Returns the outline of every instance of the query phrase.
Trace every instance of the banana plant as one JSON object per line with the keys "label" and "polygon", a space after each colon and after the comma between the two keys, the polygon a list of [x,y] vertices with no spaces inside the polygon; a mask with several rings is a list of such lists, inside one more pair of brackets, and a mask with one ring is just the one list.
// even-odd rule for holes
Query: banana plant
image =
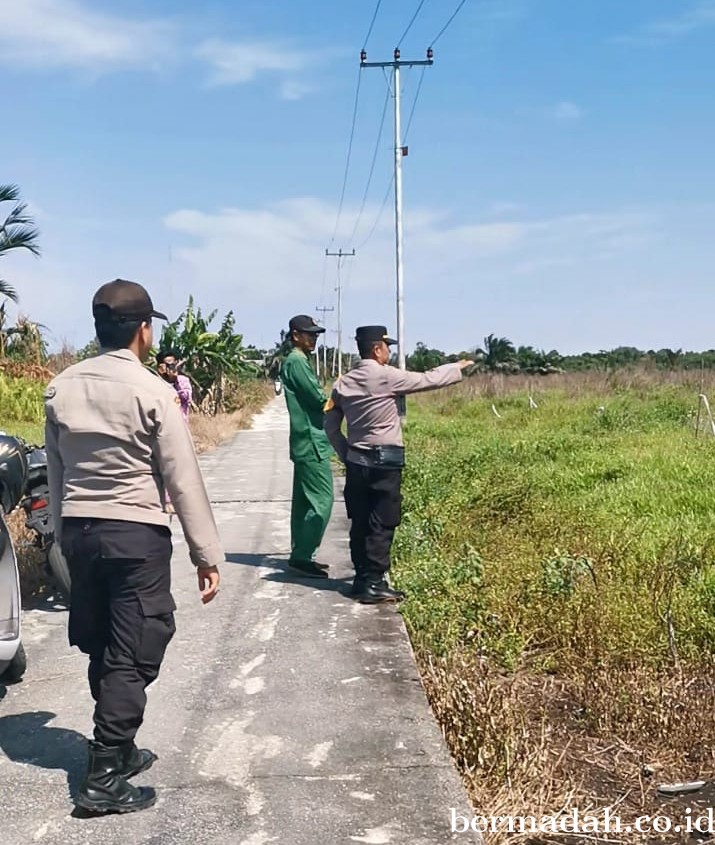
{"label": "banana plant", "polygon": [[183,363],[183,370],[192,381],[198,394],[196,398],[197,404],[210,413],[216,413],[224,409],[227,382],[257,376],[259,368],[254,362],[247,360],[244,355],[243,336],[235,331],[235,318],[232,310],[225,316],[218,331],[212,331],[208,328],[218,314],[214,309],[207,317],[195,305],[191,296],[187,307],[177,320],[164,328],[160,343],[160,349],[172,349]]}

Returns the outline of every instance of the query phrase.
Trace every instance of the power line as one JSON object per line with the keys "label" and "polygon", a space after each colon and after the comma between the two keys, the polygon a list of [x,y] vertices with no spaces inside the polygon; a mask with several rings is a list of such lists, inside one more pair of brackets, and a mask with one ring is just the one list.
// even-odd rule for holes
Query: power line
{"label": "power line", "polygon": [[[376,218],[368,234],[357,248],[360,252],[373,236],[381,220],[391,193],[394,182],[394,172],[390,178],[387,188]],[[426,68],[422,67],[420,77],[411,109],[405,131],[404,140],[406,142],[408,138],[410,129],[421,90],[424,78]]]}
{"label": "power line", "polygon": [[452,15],[444,26],[440,31],[436,37],[431,41],[430,45],[432,48],[439,39],[444,34],[465,4],[467,0],[461,0],[456,9]]}
{"label": "power line", "polygon": [[334,242],[339,227],[344,201],[349,171],[357,117],[362,76],[361,72],[362,68],[359,67],[354,103],[351,128],[349,140],[345,168],[337,215],[336,221],[332,237],[330,243]]}
{"label": "power line", "polygon": [[410,31],[416,20],[426,0],[420,0],[420,1],[415,12],[406,29],[398,41],[397,46],[399,47],[402,43],[405,38]]}
{"label": "power line", "polygon": [[383,200],[381,204],[376,218],[368,234],[357,248],[358,250],[362,250],[365,245],[370,241],[380,222],[390,196],[394,181],[394,174],[390,179]]}
{"label": "power line", "polygon": [[[344,202],[350,166],[353,145],[355,134],[357,116],[362,75],[360,66],[358,73],[354,102],[351,126],[343,180],[334,230],[330,242],[331,246],[334,243],[340,224]],[[364,43],[366,45],[372,33],[382,0],[377,0],[374,12],[365,38]]]}
{"label": "power line", "polygon": [[404,139],[406,143],[415,112],[416,107],[420,94],[425,75],[425,69],[424,65],[421,69],[421,73],[420,77],[413,102],[408,120],[405,131]]}
{"label": "power line", "polygon": [[368,41],[373,30],[374,25],[381,5],[382,0],[377,0],[377,4],[366,36],[364,40],[363,48],[366,48]]}
{"label": "power line", "polygon": [[357,218],[348,242],[352,243],[362,218],[376,165],[386,117],[390,96],[390,87],[388,83],[377,137],[367,181],[361,204]]}

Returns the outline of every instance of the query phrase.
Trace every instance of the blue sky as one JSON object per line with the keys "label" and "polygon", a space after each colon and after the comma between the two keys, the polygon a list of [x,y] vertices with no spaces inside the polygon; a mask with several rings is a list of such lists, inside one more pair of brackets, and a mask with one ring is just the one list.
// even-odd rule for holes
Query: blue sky
{"label": "blue sky", "polygon": [[[393,212],[391,199],[377,218],[392,173],[391,102],[380,143],[375,145],[388,87],[380,70],[362,70],[354,144],[342,213],[335,231],[361,48],[376,3],[371,0],[210,0],[201,7],[187,0],[0,0],[0,59],[4,84],[0,182],[17,182],[41,226],[42,259],[20,254],[3,260],[2,275],[19,288],[22,310],[51,329],[54,341],[84,345],[93,334],[89,301],[97,285],[118,276],[142,281],[159,307],[176,316],[192,292],[203,309],[234,310],[247,342],[270,347],[291,315],[335,304],[336,260],[325,261],[324,248],[359,248],[343,269],[345,346],[358,324],[378,322],[395,329]],[[473,347],[491,331],[525,344],[574,352],[622,345],[700,349],[713,347],[715,170],[714,164],[715,0],[469,0],[435,48],[435,64],[425,72],[404,158],[406,346],[422,341],[451,351]],[[369,61],[387,60],[417,7],[417,0],[383,0],[367,47]],[[402,46],[402,58],[420,58],[456,6],[456,0],[427,0]],[[409,116],[421,71],[403,71],[403,122]],[[359,216],[374,149],[377,163],[363,213]]]}

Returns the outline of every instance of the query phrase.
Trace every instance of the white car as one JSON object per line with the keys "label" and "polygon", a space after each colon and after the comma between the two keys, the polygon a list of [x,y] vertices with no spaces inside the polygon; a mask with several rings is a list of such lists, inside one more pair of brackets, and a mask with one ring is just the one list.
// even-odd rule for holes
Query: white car
{"label": "white car", "polygon": [[0,433],[0,684],[20,681],[26,669],[26,659],[21,640],[21,600],[18,565],[12,539],[5,518],[18,504],[23,494],[27,477],[27,465],[23,445],[16,439]]}
{"label": "white car", "polygon": [[3,515],[0,511],[0,683],[13,683],[22,679],[26,666],[26,659],[21,640],[21,608],[20,589],[17,562],[12,540]]}

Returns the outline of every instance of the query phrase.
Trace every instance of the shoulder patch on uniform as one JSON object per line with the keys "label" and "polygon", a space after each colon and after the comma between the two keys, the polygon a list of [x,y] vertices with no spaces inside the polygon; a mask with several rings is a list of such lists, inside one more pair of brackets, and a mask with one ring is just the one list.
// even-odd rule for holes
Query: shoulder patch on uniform
{"label": "shoulder patch on uniform", "polygon": [[53,398],[56,394],[56,387],[52,386],[48,386],[45,391],[44,398],[48,400]]}

